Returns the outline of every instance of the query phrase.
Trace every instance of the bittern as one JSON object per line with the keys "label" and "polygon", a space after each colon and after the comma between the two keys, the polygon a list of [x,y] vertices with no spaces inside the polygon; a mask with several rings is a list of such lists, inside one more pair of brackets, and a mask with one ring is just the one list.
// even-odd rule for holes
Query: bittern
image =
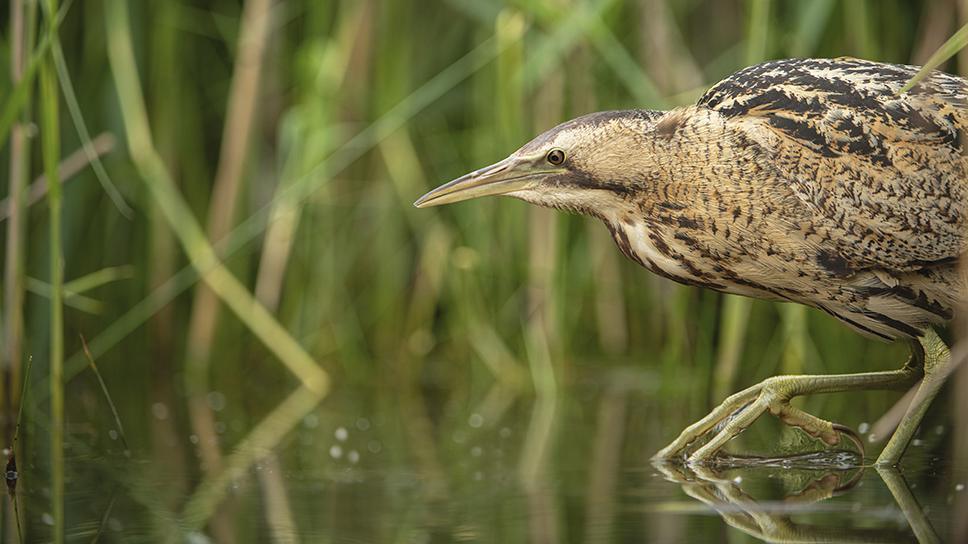
{"label": "bittern", "polygon": [[505,159],[435,188],[414,203],[421,208],[490,195],[504,195],[601,219],[625,256],[655,273],[678,282],[751,297],[805,304],[828,313],[862,334],[887,341],[906,340],[913,346],[910,360],[899,370],[835,375],[775,376],[733,395],[656,455],[701,464],[714,460],[718,451],[766,411],[832,446],[848,430],[790,405],[790,399],[805,394],[918,387],[911,404],[879,457],[878,464],[896,465],[950,369],[950,350],[931,327],[950,321],[966,289],[956,263],[968,244],[965,199],[968,188],[968,161],[963,154],[961,133],[968,125],[968,80],[934,71],[908,92],[899,92],[919,67],[841,58],[782,60],[747,67],[716,84],[692,106],[665,111],[633,110],[593,113],[568,121],[538,136]]}

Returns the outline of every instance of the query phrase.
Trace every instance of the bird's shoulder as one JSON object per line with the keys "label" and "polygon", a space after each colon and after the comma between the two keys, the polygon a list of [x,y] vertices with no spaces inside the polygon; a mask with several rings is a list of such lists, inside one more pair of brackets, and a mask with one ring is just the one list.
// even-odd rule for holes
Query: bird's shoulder
{"label": "bird's shoulder", "polygon": [[927,153],[941,146],[944,153],[961,151],[961,133],[968,128],[968,80],[938,71],[932,72],[907,93],[897,93],[920,69],[916,66],[883,63],[847,57],[831,59],[788,59],[768,62],[752,66],[735,73],[716,84],[699,99],[697,106],[715,111],[729,119],[759,118],[765,120],[776,133],[824,156],[848,156],[890,167],[889,147],[901,143],[922,148]]}
{"label": "bird's shoulder", "polygon": [[733,130],[755,142],[774,167],[777,176],[770,178],[786,184],[810,208],[814,228],[829,234],[822,244],[832,246],[855,268],[885,267],[896,270],[909,270],[955,259],[968,249],[967,222],[964,203],[968,193],[968,164],[962,152],[962,132],[968,128],[968,81],[936,71],[908,93],[896,93],[919,69],[914,66],[896,65],[849,58],[832,59],[793,59],[769,62],[744,69],[718,83],[701,98],[696,107],[720,114]]}
{"label": "bird's shoulder", "polygon": [[968,83],[965,79],[936,70],[932,72],[908,92],[901,94],[897,92],[920,70],[919,66],[885,63],[849,57],[832,58],[801,58],[770,61],[747,67],[728,76],[709,89],[698,101],[697,105],[715,110],[729,117],[740,115],[759,114],[771,111],[807,112],[814,113],[833,107],[851,108],[874,115],[881,114],[891,117],[887,121],[896,123],[901,127],[924,130],[932,127],[919,125],[912,116],[913,112],[930,112],[947,105],[964,107],[968,98]]}

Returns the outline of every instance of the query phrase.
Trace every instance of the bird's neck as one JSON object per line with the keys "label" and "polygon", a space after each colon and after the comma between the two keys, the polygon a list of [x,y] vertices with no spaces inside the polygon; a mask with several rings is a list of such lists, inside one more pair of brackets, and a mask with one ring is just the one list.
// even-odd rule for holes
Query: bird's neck
{"label": "bird's neck", "polygon": [[695,108],[671,111],[659,119],[643,142],[644,154],[629,167],[630,185],[638,187],[632,194],[612,200],[612,204],[597,214],[605,222],[623,254],[654,272],[683,283],[701,285],[719,290],[735,291],[710,279],[716,276],[703,260],[690,259],[690,255],[716,250],[717,229],[748,229],[757,227],[748,223],[733,226],[735,212],[747,217],[746,209],[751,202],[784,210],[781,201],[790,197],[783,193],[783,186],[758,187],[748,181],[765,175],[763,168],[769,168],[765,149],[731,126],[717,113]]}

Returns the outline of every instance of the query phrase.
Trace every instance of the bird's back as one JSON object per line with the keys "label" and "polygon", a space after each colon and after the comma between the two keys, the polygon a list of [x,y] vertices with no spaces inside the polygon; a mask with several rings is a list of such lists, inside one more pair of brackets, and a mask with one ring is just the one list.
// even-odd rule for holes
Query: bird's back
{"label": "bird's back", "polygon": [[747,128],[771,154],[778,170],[788,179],[795,193],[832,226],[831,240],[842,240],[840,252],[851,268],[888,267],[893,270],[912,270],[958,258],[966,249],[966,216],[963,204],[968,191],[967,164],[962,148],[962,133],[968,129],[968,81],[936,71],[907,93],[896,93],[919,69],[914,66],[886,64],[851,58],[832,59],[792,59],[761,64],[740,71],[711,88],[698,103]]}

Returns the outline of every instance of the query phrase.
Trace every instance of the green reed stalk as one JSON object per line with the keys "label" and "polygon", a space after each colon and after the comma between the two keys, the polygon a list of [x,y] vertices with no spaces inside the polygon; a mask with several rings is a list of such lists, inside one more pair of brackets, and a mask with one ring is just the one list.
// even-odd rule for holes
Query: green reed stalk
{"label": "green reed stalk", "polygon": [[[21,79],[14,85],[12,90],[6,99],[3,109],[0,113],[0,146],[6,143],[6,138],[12,133],[11,128],[22,114],[30,101],[30,92],[33,88],[33,82],[42,64],[46,62],[46,56],[53,42],[53,38],[63,18],[63,13],[59,13],[48,21],[49,31],[45,33],[28,59],[26,64],[23,68]],[[33,14],[35,4],[31,3],[27,14]],[[28,33],[33,26],[32,22],[28,22]],[[27,18],[32,21],[33,15]],[[27,43],[33,43],[29,39]]]}
{"label": "green reed stalk", "polygon": [[[50,306],[50,332],[49,375],[51,422],[51,514],[53,518],[53,541],[60,544],[64,539],[64,418],[63,363],[64,354],[62,289],[63,283],[62,242],[61,238],[62,218],[62,193],[58,169],[60,157],[59,109],[56,68],[53,58],[47,57],[40,68],[41,126],[41,145],[43,166],[49,186],[48,195],[49,217],[49,258],[51,291]],[[47,0],[47,36],[52,42],[56,41],[53,15],[57,12],[57,0]]]}
{"label": "green reed stalk", "polygon": [[907,92],[934,70],[938,68],[947,60],[964,49],[968,44],[968,23],[958,29],[942,46],[938,48],[924,64],[917,74],[898,91],[898,94]]}

